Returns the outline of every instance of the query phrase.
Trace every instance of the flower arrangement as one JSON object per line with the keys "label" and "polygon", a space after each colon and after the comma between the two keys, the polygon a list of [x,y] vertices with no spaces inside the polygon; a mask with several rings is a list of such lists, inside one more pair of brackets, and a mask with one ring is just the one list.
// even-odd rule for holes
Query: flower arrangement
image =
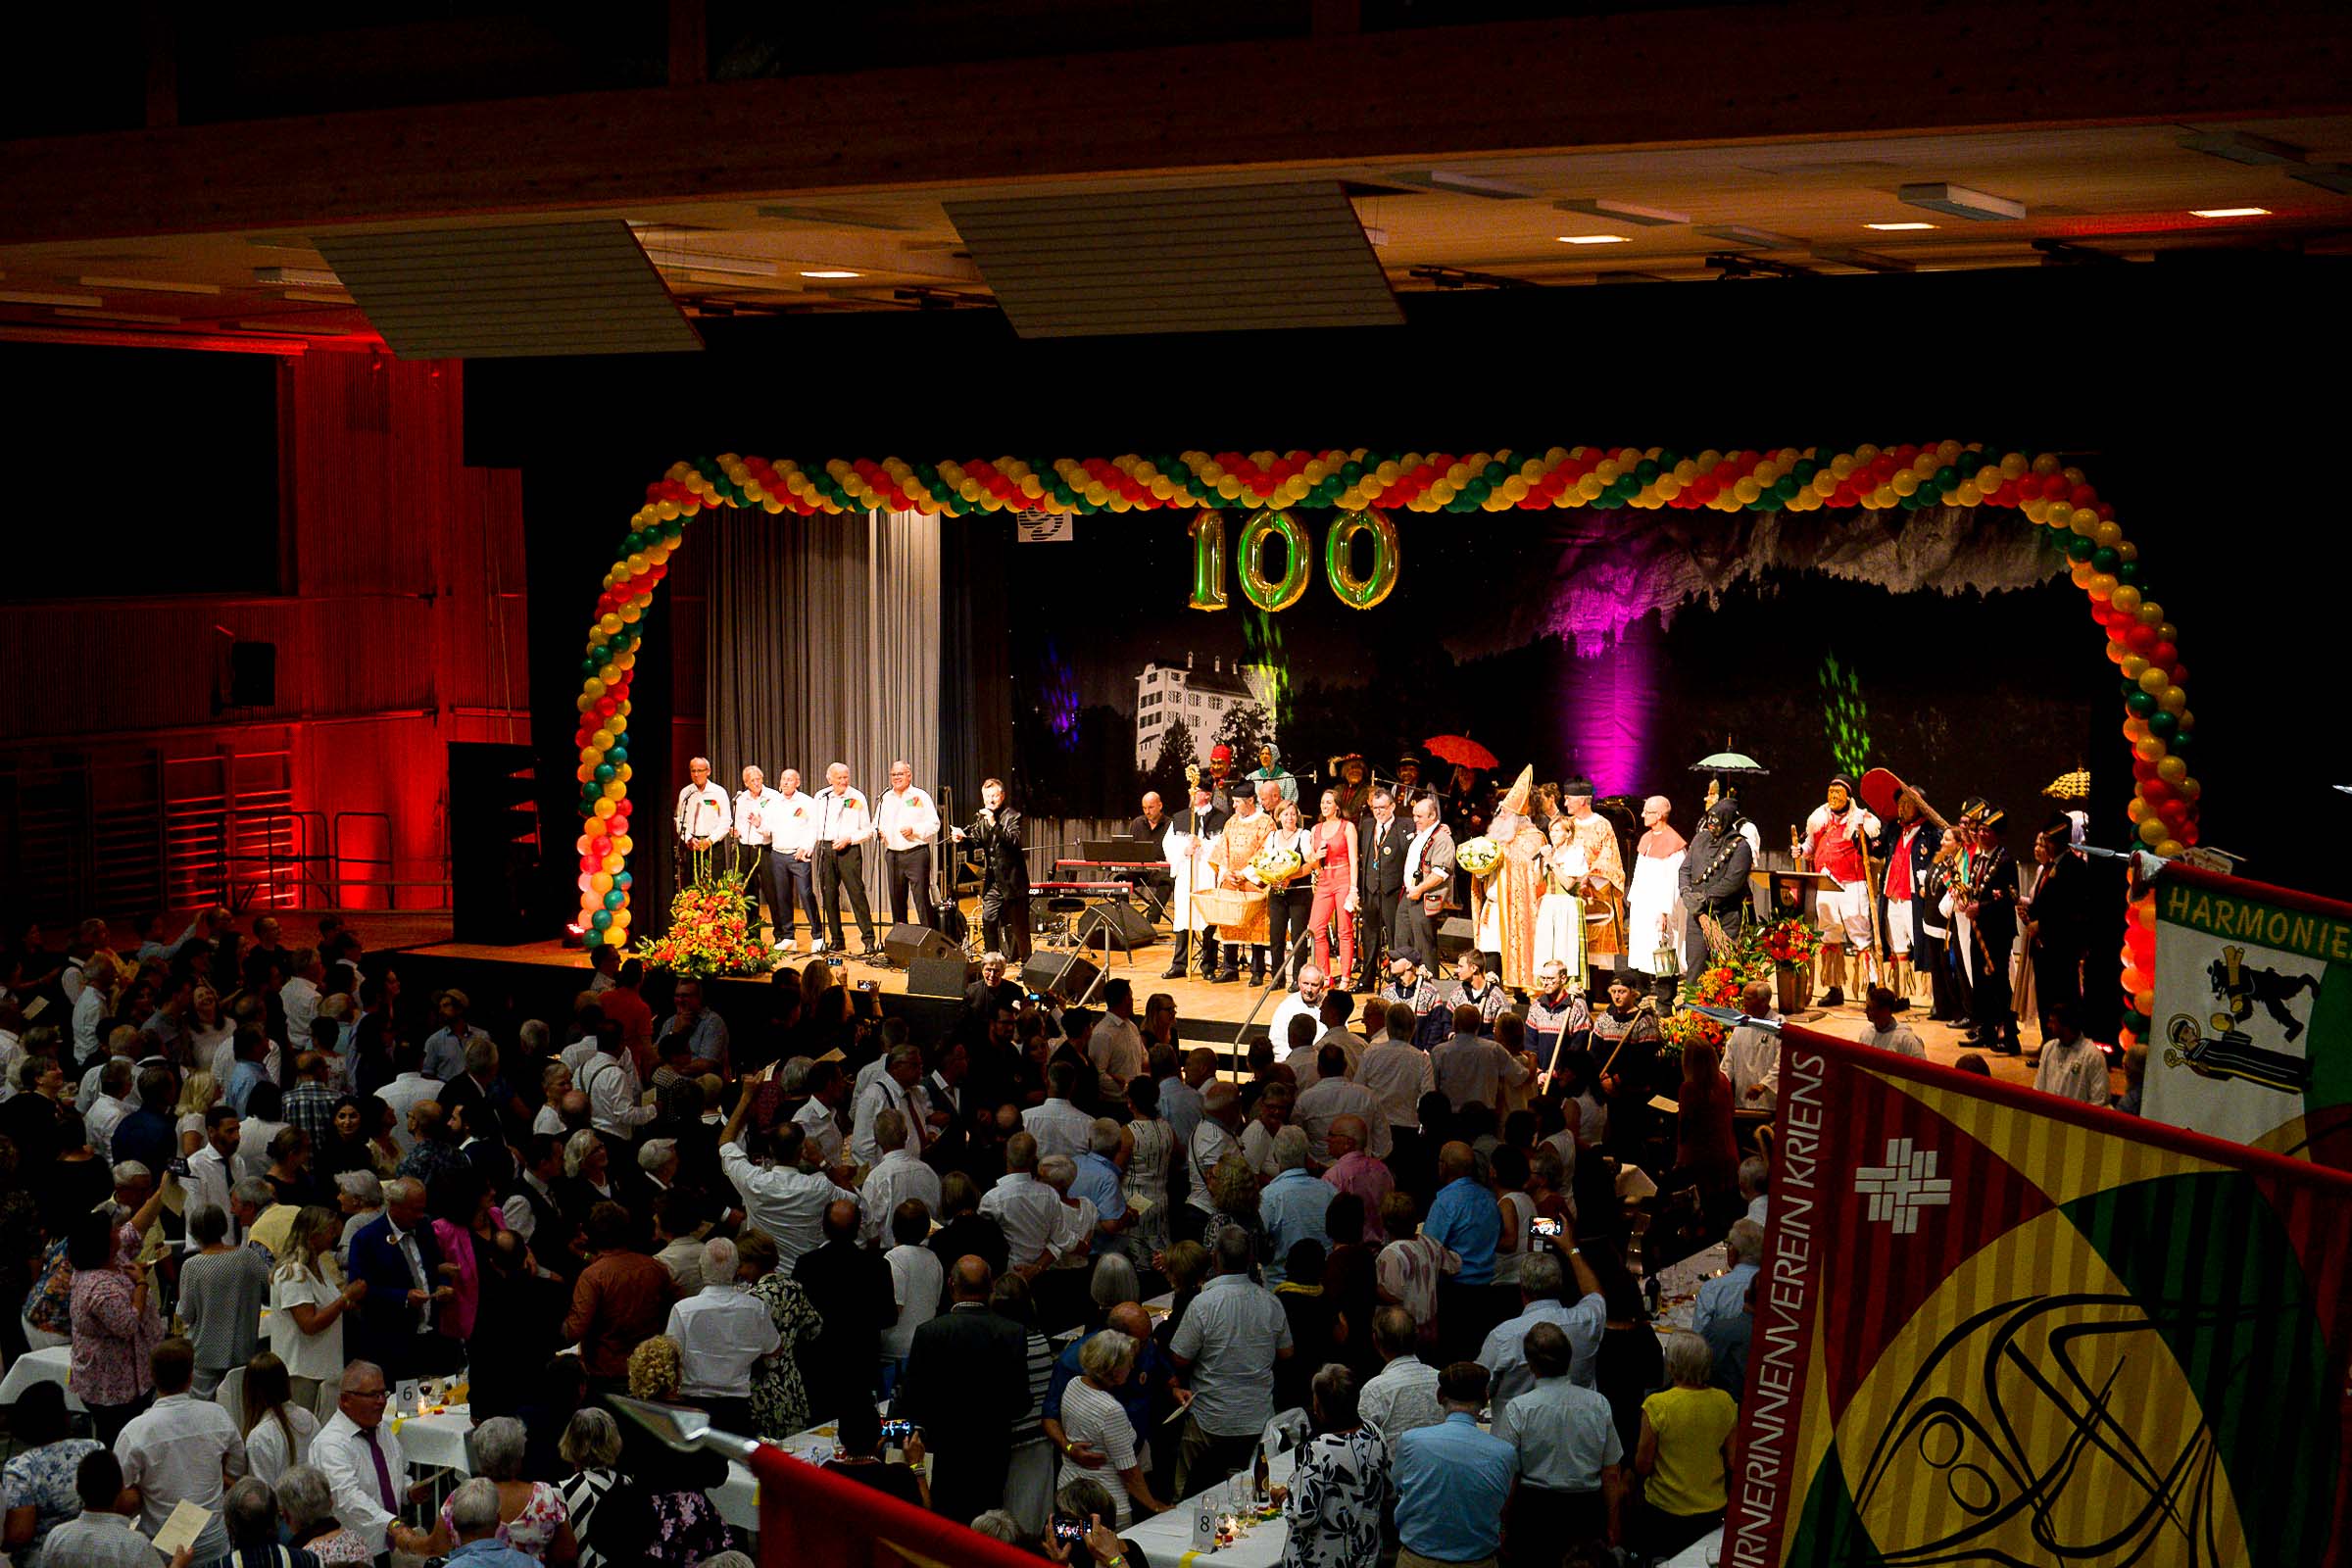
{"label": "flower arrangement", "polygon": [[1492,838],[1482,835],[1470,839],[1459,845],[1456,852],[1456,864],[1476,878],[1490,876],[1499,865],[1503,858],[1501,849]]}
{"label": "flower arrangement", "polygon": [[651,969],[701,979],[723,975],[764,975],[773,971],[778,959],[765,939],[764,922],[747,910],[746,886],[751,872],[744,869],[730,871],[713,867],[709,851],[695,856],[694,880],[678,891],[671,902],[669,927],[662,937],[641,944],[633,953]]}
{"label": "flower arrangement", "polygon": [[1296,850],[1267,844],[1250,863],[1250,869],[1261,883],[1270,888],[1279,888],[1294,880],[1306,869],[1304,862]]}
{"label": "flower arrangement", "polygon": [[1821,942],[1818,930],[1809,922],[1791,916],[1764,928],[1752,938],[1752,946],[1776,965],[1801,965],[1813,959],[1820,950]]}
{"label": "flower arrangement", "polygon": [[1692,1043],[1703,1043],[1721,1053],[1727,1034],[1722,1024],[1709,1016],[1685,1007],[1660,1019],[1661,1045],[1657,1055],[1661,1063],[1672,1062],[1678,1066],[1684,1051]]}
{"label": "flower arrangement", "polygon": [[1692,976],[1683,995],[1686,1002],[1702,1005],[1735,1006],[1739,1004],[1741,991],[1751,977],[1737,961],[1716,964]]}

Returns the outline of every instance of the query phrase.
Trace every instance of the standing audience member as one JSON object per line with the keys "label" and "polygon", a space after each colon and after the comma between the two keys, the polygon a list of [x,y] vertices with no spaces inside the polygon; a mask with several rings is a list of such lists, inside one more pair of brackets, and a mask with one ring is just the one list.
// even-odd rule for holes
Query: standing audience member
{"label": "standing audience member", "polygon": [[284,1362],[267,1350],[247,1362],[240,1409],[230,1412],[237,1417],[251,1476],[273,1486],[284,1471],[295,1465],[307,1463],[319,1424],[307,1401],[296,1401]]}
{"label": "standing audience member", "polygon": [[1005,1497],[1011,1429],[1030,1403],[1025,1336],[1019,1325],[990,1309],[992,1276],[985,1260],[968,1254],[956,1260],[951,1271],[952,1305],[915,1331],[894,1405],[895,1415],[912,1420],[924,1434],[933,1459],[932,1508],[949,1519],[965,1523]]}
{"label": "standing audience member", "polygon": [[1478,1429],[1477,1420],[1488,1394],[1488,1374],[1477,1362],[1452,1362],[1440,1374],[1439,1395],[1446,1414],[1442,1422],[1407,1433],[1396,1443],[1392,1467],[1396,1493],[1395,1514],[1399,1544],[1396,1568],[1423,1568],[1443,1564],[1490,1564],[1494,1560],[1502,1538],[1503,1512],[1518,1471],[1518,1452],[1511,1443]]}
{"label": "standing audience member", "polygon": [[1184,1424],[1174,1489],[1185,1497],[1206,1489],[1247,1464],[1272,1409],[1275,1364],[1294,1352],[1288,1317],[1272,1293],[1250,1279],[1255,1261],[1249,1234],[1237,1227],[1222,1233],[1215,1248],[1215,1273],[1186,1314],[1168,1348],[1178,1369],[1190,1372],[1194,1395]]}
{"label": "standing audience member", "polygon": [[599,1406],[579,1409],[567,1423],[558,1445],[558,1455],[569,1470],[560,1489],[579,1552],[580,1568],[604,1568],[605,1561],[593,1523],[598,1506],[619,1479],[617,1467],[623,1450],[617,1422],[611,1412]]}
{"label": "standing audience member", "polygon": [[823,1220],[824,1244],[800,1259],[793,1269],[823,1326],[804,1355],[802,1371],[815,1416],[834,1416],[854,1403],[872,1403],[882,1333],[896,1322],[892,1270],[884,1257],[858,1245],[859,1214],[857,1202],[844,1199],[828,1204]]}
{"label": "standing audience member", "polygon": [[8,1410],[9,1438],[18,1450],[0,1472],[0,1509],[5,1509],[4,1544],[11,1561],[24,1568],[43,1568],[43,1543],[55,1529],[82,1512],[75,1482],[77,1470],[84,1456],[105,1451],[103,1445],[94,1439],[70,1437],[64,1388],[54,1383],[36,1383],[27,1388]]}
{"label": "standing audience member", "polygon": [[1309,1411],[1314,1434],[1300,1455],[1283,1502],[1290,1533],[1283,1559],[1284,1568],[1377,1568],[1382,1551],[1384,1519],[1395,1498],[1387,1462],[1388,1450],[1379,1434],[1362,1419],[1354,1376],[1344,1366],[1332,1362],[1319,1368],[1310,1381]]}
{"label": "standing audience member", "polygon": [[1667,1338],[1662,1356],[1670,1387],[1645,1398],[1634,1469],[1645,1479],[1644,1503],[1636,1537],[1638,1548],[1655,1557],[1671,1556],[1722,1524],[1729,1479],[1738,1464],[1737,1406],[1730,1395],[1710,1385],[1711,1359],[1705,1342],[1695,1334],[1678,1331]]}
{"label": "standing audience member", "polygon": [[1375,1348],[1384,1364],[1358,1393],[1358,1408],[1367,1426],[1383,1440],[1391,1453],[1404,1433],[1436,1424],[1445,1417],[1439,1395],[1440,1372],[1422,1362],[1417,1352],[1421,1335],[1412,1314],[1401,1306],[1387,1305],[1374,1312],[1372,1330]]}
{"label": "standing audience member", "polygon": [[178,1315],[193,1346],[195,1389],[199,1398],[210,1398],[226,1371],[251,1359],[260,1337],[261,1314],[270,1296],[270,1259],[251,1247],[229,1247],[224,1240],[229,1216],[218,1207],[198,1210],[188,1222],[189,1233],[199,1250],[180,1270]]}
{"label": "standing audience member", "polygon": [[124,1426],[112,1446],[122,1465],[125,1491],[139,1498],[141,1531],[152,1540],[180,1502],[188,1502],[213,1514],[194,1542],[193,1558],[200,1563],[211,1563],[226,1554],[229,1544],[220,1516],[226,1486],[246,1472],[246,1444],[228,1411],[190,1393],[196,1354],[186,1340],[174,1339],[160,1343],[149,1357],[155,1403]]}
{"label": "standing audience member", "polygon": [[1494,1435],[1515,1447],[1518,1482],[1507,1513],[1505,1561],[1518,1568],[1556,1568],[1565,1548],[1621,1542],[1624,1486],[1620,1466],[1624,1454],[1607,1398],[1570,1378],[1573,1353],[1568,1335],[1556,1324],[1544,1323],[1530,1329],[1522,1352],[1534,1379],[1528,1389],[1508,1399],[1494,1396]]}
{"label": "standing audience member", "polygon": [[[135,1527],[136,1504],[125,1504],[122,1466],[111,1451],[101,1448],[85,1455],[74,1472],[80,1513],[53,1528],[44,1544],[42,1564],[50,1568],[156,1568],[157,1555],[150,1542]],[[188,1568],[193,1554],[184,1547],[170,1568]]]}
{"label": "standing audience member", "polygon": [[729,1432],[746,1433],[756,1430],[751,1408],[753,1376],[759,1362],[779,1352],[781,1337],[766,1307],[745,1289],[736,1244],[722,1237],[702,1244],[700,1266],[701,1289],[670,1306],[664,1333],[679,1344],[683,1371],[682,1396],[710,1413],[714,1424]]}
{"label": "standing audience member", "polygon": [[589,1213],[587,1230],[592,1260],[579,1276],[562,1331],[566,1342],[578,1344],[592,1392],[626,1392],[629,1354],[643,1342],[661,1333],[676,1294],[669,1271],[634,1245],[635,1222],[627,1209],[616,1203],[599,1202]]}
{"label": "standing audience member", "polygon": [[92,1213],[77,1218],[68,1236],[66,1256],[72,1268],[70,1392],[87,1407],[96,1440],[111,1446],[127,1423],[147,1408],[153,1394],[149,1359],[164,1338],[164,1323],[152,1298],[147,1269],[118,1249],[119,1234],[106,1214]]}

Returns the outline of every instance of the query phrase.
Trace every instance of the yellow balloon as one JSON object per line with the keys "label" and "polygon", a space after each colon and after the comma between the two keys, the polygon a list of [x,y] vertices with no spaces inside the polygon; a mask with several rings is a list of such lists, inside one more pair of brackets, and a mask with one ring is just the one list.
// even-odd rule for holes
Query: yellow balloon
{"label": "yellow balloon", "polygon": [[610,818],[614,814],[615,807],[613,800],[610,798],[599,798],[595,803],[593,808],[594,814],[600,818]]}
{"label": "yellow balloon", "polygon": [[2184,853],[2185,847],[2180,841],[2168,838],[2159,841],[2154,848],[2156,854],[2168,858],[2176,858]]}
{"label": "yellow balloon", "polygon": [[2119,582],[2110,595],[2110,602],[2117,611],[2136,612],[2140,599],[2140,591],[2131,584]]}
{"label": "yellow balloon", "polygon": [[2187,765],[2181,757],[2168,755],[2158,760],[2156,770],[2158,777],[2177,789],[2188,775]]}
{"label": "yellow balloon", "polygon": [[603,793],[607,799],[617,801],[625,796],[626,787],[619,779],[615,778],[607,781],[603,787]]}
{"label": "yellow balloon", "polygon": [[2152,848],[2164,840],[2168,831],[2160,818],[2150,816],[2137,823],[2137,837]]}
{"label": "yellow balloon", "polygon": [[2121,672],[2128,679],[2138,681],[2143,673],[2151,667],[2148,660],[2143,656],[2133,653],[2128,653],[2119,661]]}
{"label": "yellow balloon", "polygon": [[600,896],[610,891],[612,885],[612,877],[602,870],[590,875],[588,879],[590,891]]}
{"label": "yellow balloon", "polygon": [[2161,625],[2165,618],[2161,605],[2154,601],[2143,599],[2136,612],[2140,624],[2152,627]]}
{"label": "yellow balloon", "polygon": [[2134,752],[2140,759],[2150,761],[2158,761],[2167,755],[2164,743],[2159,739],[2151,735],[2143,738],[2133,743]]}
{"label": "yellow balloon", "polygon": [[2158,703],[2162,710],[2177,715],[2186,709],[2186,695],[2183,689],[2176,685],[2168,685],[2158,697]]}
{"label": "yellow balloon", "polygon": [[627,834],[613,834],[612,841],[616,852],[625,857],[633,850],[633,839]]}
{"label": "yellow balloon", "polygon": [[2151,667],[2144,669],[2134,678],[2142,690],[2152,696],[2159,696],[2171,684],[2169,675],[2160,668]]}

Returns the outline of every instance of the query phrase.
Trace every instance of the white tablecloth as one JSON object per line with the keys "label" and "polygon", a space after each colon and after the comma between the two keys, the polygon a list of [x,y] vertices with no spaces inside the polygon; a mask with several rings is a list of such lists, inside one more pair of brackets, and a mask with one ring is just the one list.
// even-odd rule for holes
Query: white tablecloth
{"label": "white tablecloth", "polygon": [[67,1389],[66,1403],[70,1411],[80,1412],[85,1407],[70,1389],[71,1347],[55,1347],[31,1351],[11,1362],[0,1382],[0,1404],[11,1404],[26,1390],[38,1383],[53,1383]]}
{"label": "white tablecloth", "polygon": [[[1189,1498],[1170,1510],[1135,1525],[1123,1533],[1155,1564],[1180,1564],[1191,1550],[1193,1520],[1200,1497]],[[1281,1560],[1288,1538],[1288,1521],[1279,1517],[1255,1525],[1247,1536],[1221,1550],[1202,1552],[1192,1560],[1221,1568],[1272,1568]],[[1295,1455],[1286,1452],[1269,1460],[1269,1476],[1273,1483],[1288,1485],[1296,1466]],[[1210,1491],[1221,1495],[1224,1490],[1221,1486]],[[1248,1483],[1246,1471],[1239,1479]]]}
{"label": "white tablecloth", "polygon": [[1719,1530],[1711,1533],[1663,1563],[1660,1568],[1716,1568],[1720,1561],[1723,1544],[1723,1532]]}
{"label": "white tablecloth", "polygon": [[[395,1427],[405,1454],[413,1464],[450,1469],[462,1474],[470,1474],[465,1442],[473,1425],[467,1406],[454,1405],[441,1412],[406,1418]],[[711,1496],[722,1518],[730,1525],[752,1532],[759,1528],[759,1488],[757,1480],[744,1465],[730,1460],[728,1481]]]}

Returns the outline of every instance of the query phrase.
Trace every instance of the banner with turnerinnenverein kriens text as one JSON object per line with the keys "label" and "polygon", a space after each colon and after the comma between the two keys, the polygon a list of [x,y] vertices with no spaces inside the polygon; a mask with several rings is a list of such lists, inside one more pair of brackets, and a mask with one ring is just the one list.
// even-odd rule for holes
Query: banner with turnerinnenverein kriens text
{"label": "banner with turnerinnenverein kriens text", "polygon": [[1731,1568],[1850,1568],[1903,1564],[2154,1568],[2300,1568],[2341,1561],[2343,1393],[2352,1329],[2351,1250],[2340,1244],[2352,1176],[1790,1027],[1785,1030],[1768,1255],[1751,1289],[1752,1341],[1722,1561]]}
{"label": "banner with turnerinnenverein kriens text", "polygon": [[2167,866],[2155,882],[2154,1007],[2147,1049],[2143,1110],[2152,1119],[2341,1169],[2352,1169],[2352,906],[2177,864]]}

